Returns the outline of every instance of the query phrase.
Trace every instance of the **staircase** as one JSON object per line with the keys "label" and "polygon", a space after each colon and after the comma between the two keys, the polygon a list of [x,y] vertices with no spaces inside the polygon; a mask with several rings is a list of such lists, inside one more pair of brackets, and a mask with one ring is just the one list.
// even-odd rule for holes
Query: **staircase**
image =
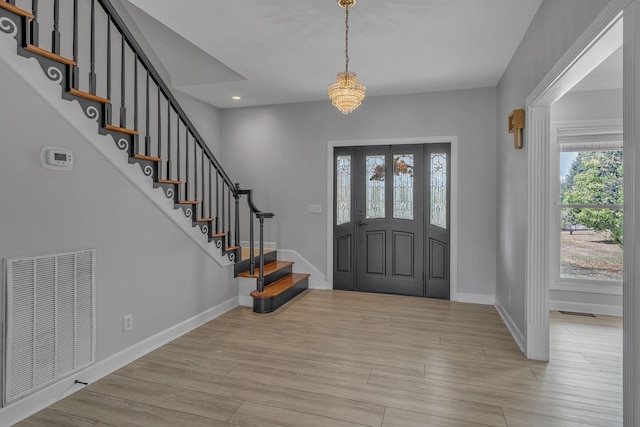
{"label": "staircase", "polygon": [[[225,257],[234,264],[235,276],[255,278],[257,290],[251,293],[255,313],[272,312],[308,287],[308,275],[293,273],[291,262],[277,261],[277,252],[265,253],[263,231],[265,220],[274,217],[273,213],[259,211],[253,202],[251,190],[243,189],[228,176],[193,125],[160,75],[108,0],[54,0],[40,3],[36,0],[0,0],[0,32],[17,40],[17,55],[36,59],[48,78],[61,86],[62,99],[78,102],[87,118],[98,123],[98,134],[110,136],[118,149],[127,151],[129,164],[138,164],[144,174],[152,179],[154,188],[161,188],[176,210],[180,210]],[[250,246],[245,258],[240,243],[240,199],[246,195],[249,216]],[[260,228],[259,251],[254,249],[254,223],[257,219]]]}

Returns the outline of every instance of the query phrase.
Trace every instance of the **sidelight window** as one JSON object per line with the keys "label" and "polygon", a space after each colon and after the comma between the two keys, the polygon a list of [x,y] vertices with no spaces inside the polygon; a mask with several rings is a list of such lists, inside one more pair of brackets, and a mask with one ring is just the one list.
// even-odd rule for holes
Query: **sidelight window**
{"label": "sidelight window", "polygon": [[340,225],[351,221],[351,155],[338,155],[336,163],[336,225]]}
{"label": "sidelight window", "polygon": [[447,153],[432,153],[430,156],[430,224],[447,230]]}

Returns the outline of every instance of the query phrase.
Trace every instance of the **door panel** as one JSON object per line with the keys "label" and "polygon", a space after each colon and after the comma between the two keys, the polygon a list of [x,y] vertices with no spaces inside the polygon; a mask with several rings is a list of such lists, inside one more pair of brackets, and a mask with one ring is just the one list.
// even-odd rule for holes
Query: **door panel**
{"label": "door panel", "polygon": [[353,195],[354,147],[341,147],[334,150],[334,207],[333,211],[334,235],[333,255],[334,267],[334,289],[355,290],[355,261],[354,257],[355,251],[354,243],[355,239],[354,234],[355,201]]}
{"label": "door panel", "polygon": [[444,298],[449,299],[450,201],[450,144],[425,144],[421,145],[342,147],[334,149],[334,289],[340,289]]}
{"label": "door panel", "polygon": [[450,144],[427,144],[425,155],[425,162],[427,169],[428,182],[425,199],[425,210],[428,214],[425,229],[425,241],[429,242],[425,250],[425,263],[429,266],[426,279],[425,296],[429,297],[450,299],[450,266],[449,262],[450,240],[450,184],[451,180],[450,161]]}
{"label": "door panel", "polygon": [[403,145],[401,146],[381,146],[355,147],[355,209],[357,218],[355,230],[356,274],[356,290],[362,291],[388,293],[423,296],[425,290],[422,277],[423,237],[423,191],[417,191],[414,184],[423,181],[423,145]]}
{"label": "door panel", "polygon": [[393,276],[396,277],[400,276],[410,278],[414,277],[415,266],[414,262],[415,258],[414,250],[415,246],[415,236],[413,233],[399,232],[393,232]]}

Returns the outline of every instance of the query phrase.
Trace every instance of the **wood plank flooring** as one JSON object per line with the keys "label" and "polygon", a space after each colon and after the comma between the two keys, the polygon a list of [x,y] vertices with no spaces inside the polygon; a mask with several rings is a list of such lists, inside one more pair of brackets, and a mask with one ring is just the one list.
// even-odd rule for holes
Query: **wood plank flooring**
{"label": "wood plank flooring", "polygon": [[525,360],[493,307],[417,298],[335,291],[306,291],[275,313],[259,315],[244,307],[235,309],[155,351],[18,424],[22,426],[280,426],[303,427],[326,426],[448,426],[622,426],[622,319],[603,316],[592,318],[551,313],[551,361],[547,363]]}

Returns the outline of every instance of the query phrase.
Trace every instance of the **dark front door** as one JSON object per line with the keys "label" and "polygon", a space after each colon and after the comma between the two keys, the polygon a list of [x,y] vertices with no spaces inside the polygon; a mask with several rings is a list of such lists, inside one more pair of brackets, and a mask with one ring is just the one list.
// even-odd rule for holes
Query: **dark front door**
{"label": "dark front door", "polygon": [[449,184],[448,144],[412,145],[349,147],[335,148],[334,204],[334,288],[351,290],[444,298],[449,298],[448,182]]}

